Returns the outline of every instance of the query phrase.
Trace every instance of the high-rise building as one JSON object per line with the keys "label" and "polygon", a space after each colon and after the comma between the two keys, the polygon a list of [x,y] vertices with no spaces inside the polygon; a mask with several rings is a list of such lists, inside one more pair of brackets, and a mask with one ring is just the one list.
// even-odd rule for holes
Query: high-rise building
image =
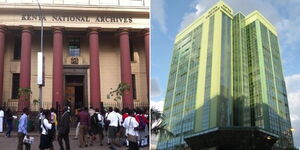
{"label": "high-rise building", "polygon": [[[271,146],[275,143],[274,147],[293,147],[292,131],[289,112],[287,96],[283,74],[277,35],[275,27],[257,11],[245,16],[241,13],[233,14],[233,10],[222,1],[215,5],[195,21],[176,36],[170,70],[164,108],[163,112],[166,116],[166,121],[168,129],[174,134],[174,137],[164,137],[161,134],[158,145],[158,149],[175,149],[182,146],[187,146],[186,141],[193,139],[199,145],[203,144],[205,140],[198,140],[195,138],[207,135],[216,131],[216,135],[220,133],[225,135],[222,128],[231,129],[233,134],[243,134],[244,138],[251,136],[257,136],[263,139],[255,141],[271,141]],[[251,139],[248,145],[253,147],[253,144],[260,145]],[[206,141],[207,147],[216,147],[219,145],[209,145]]]}

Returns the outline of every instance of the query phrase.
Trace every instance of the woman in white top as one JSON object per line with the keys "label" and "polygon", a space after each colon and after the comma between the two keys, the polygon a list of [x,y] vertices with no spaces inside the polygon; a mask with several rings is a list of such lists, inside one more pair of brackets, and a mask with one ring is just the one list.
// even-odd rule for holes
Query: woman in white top
{"label": "woman in white top", "polygon": [[51,133],[52,125],[49,120],[51,119],[51,114],[50,110],[45,110],[43,114],[44,114],[44,119],[42,119],[41,126],[42,131],[41,133],[39,149],[41,150],[48,149],[53,150],[53,147]]}
{"label": "woman in white top", "polygon": [[138,150],[139,148],[137,141],[138,136],[138,134],[139,136],[138,131],[134,130],[139,126],[139,124],[133,116],[134,114],[132,110],[129,110],[128,113],[129,116],[124,120],[123,125],[123,126],[126,130],[125,135],[126,135],[129,142],[129,150]]}

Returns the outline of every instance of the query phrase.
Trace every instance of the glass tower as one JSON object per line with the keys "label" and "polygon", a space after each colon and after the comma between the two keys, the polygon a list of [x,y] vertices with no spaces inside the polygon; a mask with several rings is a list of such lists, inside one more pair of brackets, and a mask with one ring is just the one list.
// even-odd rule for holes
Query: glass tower
{"label": "glass tower", "polygon": [[277,147],[288,147],[293,145],[287,95],[281,64],[279,48],[276,29],[257,10],[247,16],[240,13],[233,15],[232,9],[227,5],[223,1],[219,2],[200,17],[176,36],[170,70],[164,108],[163,112],[166,116],[167,128],[176,136],[172,137],[165,137],[161,134],[157,149],[176,149],[186,146],[184,138],[189,135],[199,132],[205,131],[217,127],[228,127],[235,126],[248,127],[255,126],[266,130],[279,136],[279,139],[275,145]]}

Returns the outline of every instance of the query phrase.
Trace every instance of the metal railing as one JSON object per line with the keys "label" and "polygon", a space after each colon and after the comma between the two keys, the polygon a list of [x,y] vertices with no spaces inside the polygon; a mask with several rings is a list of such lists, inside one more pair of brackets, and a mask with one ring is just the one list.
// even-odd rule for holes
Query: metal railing
{"label": "metal railing", "polygon": [[[150,5],[150,1],[152,0],[40,0],[38,1],[42,4],[46,4],[65,5],[80,5],[97,6],[120,6],[139,7],[149,7]],[[38,2],[35,0],[0,0],[0,3],[19,3],[28,4],[32,3],[36,4]]]}
{"label": "metal railing", "polygon": [[[18,111],[18,100],[10,100],[6,102],[5,102],[3,107],[7,109],[8,108],[9,108],[13,111]],[[113,107],[122,108],[122,102],[110,101],[106,101],[102,103],[105,108],[109,107]],[[137,108],[148,108],[149,106],[148,102],[143,102],[135,101],[134,103],[134,107]],[[30,107],[31,111],[38,111],[39,109],[39,105],[32,102],[31,101]],[[52,102],[45,102],[44,100],[43,104],[43,108],[46,109],[50,109],[52,106]]]}

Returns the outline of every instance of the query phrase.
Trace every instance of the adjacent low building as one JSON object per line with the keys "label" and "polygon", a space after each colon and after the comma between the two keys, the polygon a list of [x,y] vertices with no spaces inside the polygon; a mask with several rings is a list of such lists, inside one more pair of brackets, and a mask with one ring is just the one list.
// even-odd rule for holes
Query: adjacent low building
{"label": "adjacent low building", "polygon": [[[105,106],[114,106],[133,107],[148,106],[149,56],[149,6],[150,2],[147,0],[82,0],[78,1],[68,0],[44,0],[40,1],[41,10],[35,0],[0,0],[0,105],[4,105],[15,110],[21,110],[29,105],[32,110],[37,110],[39,106],[38,101],[40,94],[42,99],[42,106],[45,108],[61,106],[66,104],[66,99],[70,101],[72,108],[87,107],[91,106],[95,108],[100,108],[102,103]],[[119,83],[126,83],[131,86],[130,91],[125,92],[122,101],[115,101],[107,96],[111,90],[117,89]],[[44,72],[41,72],[39,65],[38,60],[38,54],[41,50],[41,22],[43,22],[43,38]],[[18,91],[20,88],[25,89],[31,89],[32,93],[28,101],[21,96],[19,100]],[[39,85],[36,83],[43,84],[42,93],[39,94]],[[39,62],[42,62],[41,56]]]}

